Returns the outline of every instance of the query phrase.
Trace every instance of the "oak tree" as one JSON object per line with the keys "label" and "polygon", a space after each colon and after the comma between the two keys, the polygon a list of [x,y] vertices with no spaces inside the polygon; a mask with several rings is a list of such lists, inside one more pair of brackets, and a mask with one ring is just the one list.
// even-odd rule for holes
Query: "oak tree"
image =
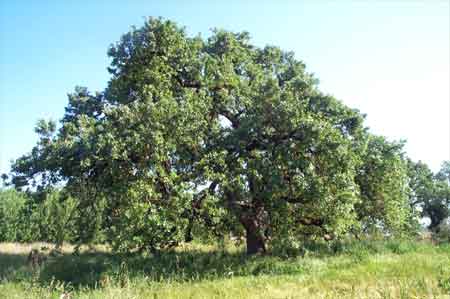
{"label": "oak tree", "polygon": [[[363,158],[366,152],[369,134],[363,125],[363,115],[318,89],[317,80],[293,54],[274,46],[258,47],[251,43],[249,34],[214,30],[208,38],[191,37],[174,22],[151,18],[140,28],[134,28],[109,49],[111,79],[103,92],[92,94],[85,88],[77,88],[69,97],[69,104],[58,128],[52,123],[43,121],[38,126],[39,141],[31,153],[17,160],[13,166],[13,182],[19,187],[34,183],[45,186],[63,182],[67,190],[77,201],[83,235],[80,240],[92,238],[100,227],[116,250],[127,251],[133,249],[153,250],[173,246],[184,240],[191,240],[196,230],[202,230],[218,236],[231,232],[238,234],[245,233],[248,254],[265,252],[269,243],[306,236],[329,239],[338,238],[358,223],[364,202],[373,192],[368,184],[385,184],[378,176],[390,173],[402,180],[400,157],[394,148],[387,154],[369,156],[375,166],[367,164],[364,171],[372,177],[362,180]],[[389,207],[403,204],[403,185],[389,184],[375,195],[370,211],[378,212],[379,201],[385,201],[386,213],[392,213]],[[377,162],[387,155],[390,162]],[[360,185],[364,187],[362,198]]]}

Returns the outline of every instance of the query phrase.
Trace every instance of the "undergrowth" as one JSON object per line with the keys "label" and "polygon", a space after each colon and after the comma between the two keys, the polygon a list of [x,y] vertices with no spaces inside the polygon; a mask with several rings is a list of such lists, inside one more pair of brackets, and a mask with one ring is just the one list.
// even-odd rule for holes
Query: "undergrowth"
{"label": "undergrowth", "polygon": [[61,255],[50,257],[42,266],[35,268],[27,265],[25,251],[3,250],[0,243],[0,298],[18,298],[25,293],[28,298],[58,298],[65,294],[71,294],[72,298],[143,298],[165,296],[160,298],[190,298],[185,294],[190,294],[195,298],[260,298],[265,293],[267,298],[300,298],[307,293],[310,298],[329,296],[356,298],[426,298],[430,296],[445,296],[450,293],[450,248],[449,244],[434,245],[427,243],[400,240],[380,241],[367,240],[329,244],[307,244],[294,255],[276,254],[261,256],[247,256],[242,248],[229,245],[220,250],[213,246],[200,244],[185,244],[171,251],[148,255],[137,254],[119,255],[106,251],[86,251],[76,254],[66,250]]}

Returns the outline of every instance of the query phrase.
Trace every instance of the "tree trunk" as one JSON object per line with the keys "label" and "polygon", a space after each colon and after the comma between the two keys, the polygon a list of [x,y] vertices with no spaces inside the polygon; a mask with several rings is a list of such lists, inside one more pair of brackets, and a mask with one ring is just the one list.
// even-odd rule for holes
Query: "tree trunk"
{"label": "tree trunk", "polygon": [[245,229],[246,233],[246,240],[247,254],[250,255],[264,253],[266,252],[266,238],[264,232],[266,226],[263,217],[263,209],[257,209],[256,213],[251,213],[241,217],[241,222]]}
{"label": "tree trunk", "polygon": [[[268,225],[268,216],[261,201],[254,199],[253,204],[245,206],[239,205],[236,204],[237,195],[230,190],[226,190],[226,196],[230,207],[238,216],[239,220],[246,232],[246,251],[248,255],[260,254],[266,252],[266,240],[267,240],[265,232]],[[249,183],[250,189],[254,194],[254,186],[251,179]]]}
{"label": "tree trunk", "polygon": [[258,229],[247,229],[246,227],[246,251],[248,255],[258,254],[266,252],[265,239],[264,237]]}

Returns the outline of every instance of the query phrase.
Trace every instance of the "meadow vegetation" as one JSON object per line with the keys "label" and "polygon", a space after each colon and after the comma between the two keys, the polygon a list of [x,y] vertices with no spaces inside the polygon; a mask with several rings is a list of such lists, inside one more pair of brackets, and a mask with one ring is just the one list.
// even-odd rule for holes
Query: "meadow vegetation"
{"label": "meadow vegetation", "polygon": [[27,264],[27,256],[31,248],[47,247],[47,254],[54,245],[43,243],[25,245],[14,243],[1,243],[0,248],[0,298],[306,298],[450,298],[450,244],[433,245],[427,241],[397,241],[367,240],[341,242],[332,246],[324,244],[313,244],[306,246],[296,255],[248,256],[242,246],[236,246],[229,242],[225,245],[183,244],[175,249],[157,254],[128,254],[124,255],[114,254],[104,247],[89,248],[84,247],[75,255],[73,246],[63,245],[61,253],[51,256],[39,267],[33,268]]}

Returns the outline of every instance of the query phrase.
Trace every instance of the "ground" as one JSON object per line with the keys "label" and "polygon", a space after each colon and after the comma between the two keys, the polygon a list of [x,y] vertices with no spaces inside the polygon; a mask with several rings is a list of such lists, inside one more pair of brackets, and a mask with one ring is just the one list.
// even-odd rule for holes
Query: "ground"
{"label": "ground", "polygon": [[316,246],[304,249],[296,257],[279,256],[261,256],[249,257],[244,254],[242,247],[229,246],[219,249],[213,245],[185,244],[173,251],[148,256],[111,254],[106,247],[85,248],[78,254],[73,254],[73,246],[64,246],[62,253],[49,256],[40,267],[34,267],[27,262],[27,257],[32,248],[48,254],[53,245],[41,243],[26,244],[0,243],[0,298],[208,298],[420,298],[450,298],[450,244],[436,245],[428,243],[405,241],[368,241],[347,243],[333,248]]}

